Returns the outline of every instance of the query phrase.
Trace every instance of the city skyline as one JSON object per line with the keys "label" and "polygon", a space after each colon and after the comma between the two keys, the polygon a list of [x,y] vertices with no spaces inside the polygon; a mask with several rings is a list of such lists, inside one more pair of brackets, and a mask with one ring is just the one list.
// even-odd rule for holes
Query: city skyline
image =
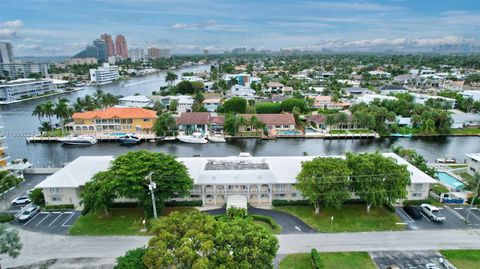
{"label": "city skyline", "polygon": [[188,1],[179,7],[174,1],[132,0],[119,1],[103,0],[75,2],[57,1],[21,1],[2,0],[0,28],[0,40],[11,42],[17,56],[35,55],[40,56],[66,56],[75,54],[104,33],[115,35],[121,34],[128,37],[128,47],[135,48],[161,47],[170,49],[174,53],[202,53],[205,48],[213,54],[240,47],[277,50],[282,48],[312,50],[330,49],[340,51],[381,51],[389,49],[400,51],[429,51],[438,46],[448,44],[463,44],[478,45],[480,13],[479,2],[465,1],[406,1],[402,0],[368,1],[361,0],[328,2],[324,1],[263,1],[259,3],[252,1]]}

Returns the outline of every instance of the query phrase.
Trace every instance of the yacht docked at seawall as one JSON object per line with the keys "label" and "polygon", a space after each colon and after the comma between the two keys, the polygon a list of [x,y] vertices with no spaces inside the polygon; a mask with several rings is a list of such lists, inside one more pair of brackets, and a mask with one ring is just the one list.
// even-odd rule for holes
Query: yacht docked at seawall
{"label": "yacht docked at seawall", "polygon": [[200,144],[204,144],[208,142],[204,135],[199,132],[195,132],[190,135],[181,135],[177,136],[177,139],[185,143]]}
{"label": "yacht docked at seawall", "polygon": [[70,136],[59,138],[58,141],[65,145],[93,145],[97,143],[97,139],[94,137],[81,135],[79,136]]}

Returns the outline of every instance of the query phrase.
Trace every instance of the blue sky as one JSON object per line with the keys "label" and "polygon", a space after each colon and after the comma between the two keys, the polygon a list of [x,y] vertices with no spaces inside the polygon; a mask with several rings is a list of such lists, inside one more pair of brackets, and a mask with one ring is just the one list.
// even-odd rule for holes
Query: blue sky
{"label": "blue sky", "polygon": [[199,52],[205,48],[219,52],[236,47],[276,49],[281,48],[359,50],[381,50],[389,48],[404,50],[426,50],[441,44],[469,43],[478,44],[480,36],[480,0],[403,0],[365,1],[361,0],[343,1],[302,1],[262,0],[224,1],[168,0],[164,1],[146,0],[0,0],[0,40],[10,40],[14,46],[14,53],[19,56],[26,55],[44,56],[57,55],[71,55],[83,48],[102,33],[123,34],[127,39],[129,48],[154,46],[170,48],[173,52]]}

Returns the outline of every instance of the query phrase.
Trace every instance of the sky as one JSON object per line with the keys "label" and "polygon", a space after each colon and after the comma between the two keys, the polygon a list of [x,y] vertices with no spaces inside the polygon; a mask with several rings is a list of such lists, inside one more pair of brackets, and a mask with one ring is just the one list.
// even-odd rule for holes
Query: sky
{"label": "sky", "polygon": [[388,49],[408,51],[429,51],[433,47],[444,44],[458,44],[463,43],[479,45],[480,35],[480,0],[376,0],[323,1],[249,0],[236,1],[230,0],[80,0],[0,0],[0,40],[12,42],[15,56],[70,56],[83,49],[102,33],[122,34],[126,37],[129,48],[146,48],[153,46],[171,49],[172,53],[197,53],[207,48],[210,52],[221,52],[239,47],[277,50],[281,48],[319,50],[324,49],[362,51],[378,51]]}

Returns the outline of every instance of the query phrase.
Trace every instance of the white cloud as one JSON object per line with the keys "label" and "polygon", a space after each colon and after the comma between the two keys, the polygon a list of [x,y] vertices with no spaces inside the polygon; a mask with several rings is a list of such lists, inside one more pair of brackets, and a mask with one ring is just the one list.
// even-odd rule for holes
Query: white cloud
{"label": "white cloud", "polygon": [[8,27],[21,27],[23,26],[23,22],[20,20],[14,20],[10,21],[6,21],[0,24],[3,26]]}
{"label": "white cloud", "polygon": [[16,36],[16,31],[12,29],[0,29],[0,38],[12,38]]}
{"label": "white cloud", "polygon": [[213,20],[209,20],[205,22],[193,23],[176,23],[171,26],[171,28],[176,29],[196,30],[201,29],[205,29],[216,25],[217,23]]}

